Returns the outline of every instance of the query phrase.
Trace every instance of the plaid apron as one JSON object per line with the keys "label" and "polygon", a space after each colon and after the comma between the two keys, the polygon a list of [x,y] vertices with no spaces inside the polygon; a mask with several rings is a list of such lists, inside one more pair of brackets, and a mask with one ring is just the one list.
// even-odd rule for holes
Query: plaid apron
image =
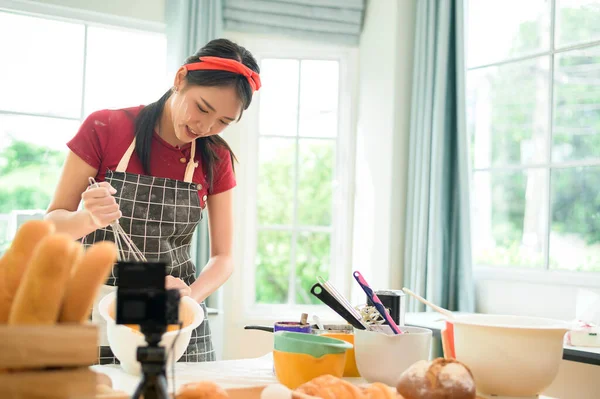
{"label": "plaid apron", "polygon": [[[196,280],[196,268],[190,257],[190,243],[206,206],[207,197],[203,196],[201,204],[198,192],[203,187],[192,182],[194,169],[197,165],[194,161],[196,142],[192,142],[190,158],[183,181],[128,173],[125,172],[135,146],[135,138],[114,171],[107,171],[105,180],[118,191],[114,196],[122,213],[119,223],[148,261],[159,261],[167,263],[167,274],[181,279],[189,286]],[[200,326],[194,330],[185,353],[178,361],[195,362],[214,361],[215,357],[205,303],[200,303],[204,313],[204,320]],[[100,326],[99,364],[109,364],[118,363],[108,344],[106,337],[106,324],[97,311],[97,304],[103,296],[115,290],[118,283],[114,268],[96,300],[92,314],[92,321]],[[97,230],[84,237],[82,241],[84,246],[89,246],[95,242],[105,240],[114,241],[113,229],[109,226]],[[126,260],[129,255],[125,249],[121,256]]]}

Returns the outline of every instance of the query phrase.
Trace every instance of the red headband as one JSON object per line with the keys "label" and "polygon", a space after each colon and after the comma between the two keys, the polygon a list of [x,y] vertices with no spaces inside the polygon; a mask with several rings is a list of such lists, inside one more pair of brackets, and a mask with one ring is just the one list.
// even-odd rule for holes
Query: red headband
{"label": "red headband", "polygon": [[201,62],[192,63],[183,66],[189,71],[202,70],[222,70],[240,74],[246,77],[253,91],[257,91],[261,86],[260,75],[240,62],[232,59],[209,56],[199,58]]}

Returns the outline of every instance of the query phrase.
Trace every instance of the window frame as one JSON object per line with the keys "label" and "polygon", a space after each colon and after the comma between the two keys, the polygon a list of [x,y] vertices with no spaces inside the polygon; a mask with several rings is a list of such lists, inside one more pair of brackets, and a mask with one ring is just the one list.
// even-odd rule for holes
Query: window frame
{"label": "window frame", "polygon": [[[83,71],[82,77],[82,87],[80,100],[80,111],[78,117],[51,114],[47,113],[14,111],[0,108],[0,115],[19,116],[38,118],[47,118],[77,122],[80,126],[86,118],[85,110],[86,88],[86,67],[88,43],[88,27],[100,27],[109,29],[166,36],[166,24],[97,12],[52,4],[46,4],[39,2],[34,2],[14,0],[0,0],[0,12],[10,14],[37,18],[54,21],[83,25],[83,55],[81,67]],[[6,235],[14,234],[17,226],[10,226]],[[35,209],[25,211],[37,212],[43,210]]]}
{"label": "window frame", "polygon": [[166,35],[166,28],[164,24],[107,14],[72,8],[58,5],[8,0],[0,0],[0,12],[64,22],[69,23],[82,24],[84,29],[82,67],[83,71],[80,104],[80,113],[78,118],[41,113],[12,111],[0,109],[0,114],[60,119],[72,121],[77,121],[81,124],[85,120],[86,69],[88,41],[88,27],[99,27],[144,33]]}
{"label": "window frame", "polygon": [[[331,256],[334,261],[329,280],[343,294],[348,294],[345,288],[350,285],[348,275],[351,267],[352,247],[353,194],[354,190],[355,131],[356,123],[354,116],[358,70],[358,52],[356,48],[347,47],[315,48],[310,42],[289,44],[275,40],[259,40],[251,46],[258,63],[265,59],[274,58],[325,60],[335,60],[339,62],[338,109],[338,138],[326,140],[336,141],[336,161],[334,167],[334,179],[338,181],[333,190],[332,202],[341,204],[339,211],[333,213],[331,237]],[[242,291],[244,317],[254,320],[271,320],[273,315],[290,320],[298,319],[302,312],[318,313],[331,321],[337,317],[326,305],[278,304],[260,304],[255,302],[256,276],[255,258],[257,247],[258,224],[257,215],[257,201],[258,175],[259,118],[260,98],[255,98],[256,106],[250,108],[244,117],[250,123],[243,146],[247,161],[245,166],[246,188],[245,197],[243,258],[246,263],[242,269],[243,293]],[[289,140],[300,138],[291,136]]]}
{"label": "window frame", "polygon": [[12,12],[37,17],[58,20],[74,23],[82,23],[91,26],[97,26],[115,28],[120,28],[139,31],[158,33],[166,33],[166,24],[154,21],[116,15],[54,4],[49,4],[37,1],[9,0],[0,0],[0,11]]}
{"label": "window frame", "polygon": [[[492,67],[497,67],[548,56],[549,62],[548,78],[549,82],[549,130],[545,149],[547,162],[539,163],[523,163],[517,164],[511,163],[478,167],[470,163],[469,168],[470,182],[474,172],[516,172],[537,169],[544,171],[546,175],[545,195],[548,202],[547,229],[544,239],[544,267],[532,267],[513,265],[494,266],[487,264],[478,264],[473,261],[473,272],[476,280],[499,280],[547,285],[561,285],[594,288],[600,287],[600,272],[587,271],[581,272],[550,269],[549,261],[550,251],[550,240],[552,217],[552,193],[551,176],[553,170],[592,166],[600,166],[600,159],[592,160],[588,159],[552,162],[552,150],[554,127],[555,62],[556,56],[590,48],[600,48],[600,39],[557,47],[556,41],[557,0],[550,0],[550,37],[548,50],[540,51],[522,56],[507,58],[484,64],[465,67],[466,79],[468,83],[469,72]],[[465,15],[466,27],[466,33],[469,29],[467,14]],[[470,194],[471,198],[474,193],[471,188]],[[465,13],[468,13],[468,7],[465,7]],[[465,47],[469,39],[465,39]],[[471,217],[473,217],[473,209],[471,209]],[[469,146],[471,141],[469,136]]]}

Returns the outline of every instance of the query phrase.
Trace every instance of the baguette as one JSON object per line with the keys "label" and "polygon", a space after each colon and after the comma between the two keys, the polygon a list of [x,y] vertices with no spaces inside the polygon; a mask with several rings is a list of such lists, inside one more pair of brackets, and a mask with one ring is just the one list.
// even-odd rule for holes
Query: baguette
{"label": "baguette", "polygon": [[75,267],[73,274],[68,283],[59,318],[59,322],[68,322],[83,323],[88,319],[93,306],[94,300],[103,282],[107,279],[112,267],[117,260],[117,250],[115,244],[109,241],[103,241],[94,244],[86,251],[81,260]]}
{"label": "baguette", "polygon": [[66,234],[54,234],[43,238],[35,249],[30,262],[24,273],[22,281],[17,290],[11,309],[8,321],[8,325],[50,325],[56,323],[72,267],[72,263],[81,252],[80,244],[75,242]]}
{"label": "baguette", "polygon": [[22,224],[18,230],[9,248],[0,259],[0,324],[4,324],[8,322],[11,305],[21,281],[26,268],[30,260],[35,248],[44,237],[48,236],[54,232],[54,224],[48,221],[42,220],[31,220]]}

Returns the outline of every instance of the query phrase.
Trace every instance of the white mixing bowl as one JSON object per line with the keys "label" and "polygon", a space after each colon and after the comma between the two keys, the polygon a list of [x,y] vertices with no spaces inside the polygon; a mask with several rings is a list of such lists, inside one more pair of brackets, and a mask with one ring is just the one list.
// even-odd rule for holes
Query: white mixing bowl
{"label": "white mixing bowl", "polygon": [[368,383],[379,382],[395,387],[402,373],[418,360],[428,360],[430,355],[432,338],[432,330],[418,327],[400,327],[405,334],[394,335],[389,326],[382,326],[387,330],[387,334],[379,332],[356,329],[354,331],[354,345],[356,364],[360,374]]}
{"label": "white mixing bowl", "polygon": [[[112,292],[101,299],[99,303],[98,311],[107,323],[107,336],[109,344],[115,356],[119,360],[124,371],[136,375],[141,375],[141,367],[137,359],[137,347],[142,346],[147,346],[144,335],[128,326],[115,324],[116,304],[116,292]],[[166,348],[168,356],[167,366],[170,368],[184,353],[189,343],[193,330],[201,324],[204,318],[204,312],[200,305],[190,297],[181,297],[179,311],[179,318],[183,323],[183,328],[179,331],[170,331],[163,334],[160,345]],[[171,346],[175,340],[175,344],[172,351]]]}
{"label": "white mixing bowl", "polygon": [[559,320],[531,317],[482,314],[460,315],[448,321],[454,325],[454,341],[456,358],[467,365],[474,375],[478,394],[505,397],[533,397],[543,392],[553,381],[557,374],[563,355],[563,338],[569,327],[567,323]]}

